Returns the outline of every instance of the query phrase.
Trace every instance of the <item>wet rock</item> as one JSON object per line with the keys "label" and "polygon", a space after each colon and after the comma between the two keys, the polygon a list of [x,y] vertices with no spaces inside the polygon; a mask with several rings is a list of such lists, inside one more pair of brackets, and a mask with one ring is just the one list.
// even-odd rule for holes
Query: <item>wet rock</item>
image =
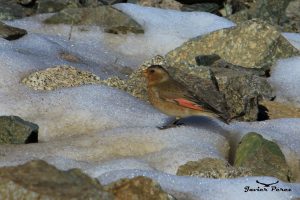
{"label": "wet rock", "polygon": [[66,65],[59,65],[61,66],[51,67],[41,71],[35,72],[26,77],[22,79],[22,83],[35,90],[53,90],[64,87],[73,87],[82,85],[87,84],[96,84],[100,83],[100,78],[90,72],[84,71],[79,70],[74,67]]}
{"label": "wet rock", "polygon": [[27,31],[23,29],[18,28],[10,26],[7,25],[1,22],[0,23],[0,38],[3,38],[9,40],[14,40],[19,38],[27,34]]}
{"label": "wet rock", "polygon": [[270,119],[287,118],[300,118],[300,108],[290,104],[264,100],[259,103],[260,105],[265,107],[267,110],[267,114]]}
{"label": "wet rock", "polygon": [[237,168],[230,166],[230,164],[226,161],[214,158],[206,158],[196,161],[190,161],[183,165],[179,167],[176,174],[180,176],[195,176],[207,178],[216,178],[214,179],[223,178],[234,178],[238,177],[251,176],[252,174],[250,169],[239,167]]}
{"label": "wet rock", "polygon": [[271,176],[275,177],[284,181],[293,181],[289,167],[286,162],[285,158],[282,152],[279,147],[275,142],[264,139],[260,134],[256,133],[247,133],[242,139],[237,149],[234,164],[234,166],[239,167],[243,167],[250,168],[253,173],[253,176]]}
{"label": "wet rock", "polygon": [[76,25],[96,25],[105,28],[105,31],[109,33],[122,33],[124,34],[128,32],[137,33],[144,33],[143,28],[135,21],[128,16],[114,8],[110,6],[99,6],[101,7],[91,8],[92,7],[86,8],[75,8],[65,9],[49,18],[44,21],[47,24],[60,24],[60,23]]}
{"label": "wet rock", "polygon": [[61,171],[53,166],[48,164],[44,161],[38,160],[27,162],[26,164],[13,167],[4,167],[0,168],[0,198],[4,199],[44,200],[49,199],[57,200],[62,199],[74,199],[83,200],[87,199],[104,200],[109,200],[113,199],[112,195],[104,191],[103,188],[98,181],[87,176],[78,169],[74,169],[66,171]]}
{"label": "wet rock", "polygon": [[0,0],[0,20],[9,20],[21,18],[32,15],[36,12],[35,11],[33,8],[28,8],[24,7],[16,2],[15,0]]}
{"label": "wet rock", "polygon": [[166,56],[167,61],[173,66],[178,65],[185,65],[190,64],[195,65],[196,63],[195,57],[199,55],[203,55],[216,54],[228,62],[237,65],[248,68],[262,68],[267,69],[276,59],[294,56],[300,54],[298,50],[293,46],[272,26],[264,22],[255,20],[251,20],[235,27],[219,30],[204,36],[194,38],[168,53]]}
{"label": "wet rock", "polygon": [[111,193],[115,196],[115,200],[132,200],[136,199],[151,200],[169,200],[168,194],[162,190],[158,183],[155,182],[149,178],[141,176],[140,176],[130,179],[122,179],[107,186],[105,186],[105,190],[110,192]]}
{"label": "wet rock", "polygon": [[161,8],[166,9],[180,10],[182,8],[182,4],[174,0],[139,0],[137,3],[140,5],[144,6],[153,7]]}
{"label": "wet rock", "polygon": [[38,142],[38,131],[39,127],[35,124],[24,120],[17,116],[0,116],[0,144],[20,144],[33,143]]}
{"label": "wet rock", "polygon": [[245,18],[240,16],[247,16],[248,19],[251,19],[258,18],[268,22],[272,24],[279,24],[285,21],[285,11],[288,5],[291,0],[250,0],[244,1],[238,0],[234,0],[233,3],[232,2],[235,11],[240,11],[229,17],[231,19],[237,23],[242,22],[246,19]]}
{"label": "wet rock", "polygon": [[80,5],[77,0],[59,0],[61,1],[53,0],[40,0],[38,1],[37,12],[40,13],[49,13],[58,12],[64,9],[71,8],[78,8]]}

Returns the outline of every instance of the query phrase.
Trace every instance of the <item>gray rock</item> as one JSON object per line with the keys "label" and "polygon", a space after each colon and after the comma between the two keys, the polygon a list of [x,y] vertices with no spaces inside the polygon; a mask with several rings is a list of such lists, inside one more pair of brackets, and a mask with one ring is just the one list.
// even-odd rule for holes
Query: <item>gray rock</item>
{"label": "gray rock", "polygon": [[80,7],[80,5],[77,0],[58,0],[60,1],[54,0],[40,0],[38,1],[37,12],[40,13],[47,13],[58,12],[64,9],[69,8],[75,8]]}
{"label": "gray rock", "polygon": [[35,13],[35,10],[32,8],[28,8],[24,7],[13,0],[0,0],[0,20],[9,20],[26,17],[27,16],[29,16]]}
{"label": "gray rock", "polygon": [[[291,0],[246,0],[248,1],[240,0],[234,0],[233,2],[234,8],[234,10],[239,10],[239,12],[238,12],[233,15],[229,17],[231,19],[237,23],[243,22],[244,20],[257,18],[261,19],[268,22],[272,24],[280,24],[286,20],[285,11],[288,5]],[[246,18],[244,17],[247,16]]]}
{"label": "gray rock", "polygon": [[195,11],[204,12],[217,13],[220,7],[218,4],[214,3],[199,3],[197,4],[187,5],[183,5],[181,9],[183,11],[187,11],[191,12]]}
{"label": "gray rock", "polygon": [[290,171],[289,167],[286,162],[285,158],[279,146],[275,142],[264,139],[260,134],[256,133],[247,133],[242,139],[237,149],[234,164],[234,166],[239,167],[243,167],[250,168],[254,176],[273,176],[284,181],[294,181]]}
{"label": "gray rock", "polygon": [[0,23],[0,38],[3,38],[9,40],[14,40],[19,38],[27,34],[27,31],[23,29],[18,28],[10,26],[7,25],[1,22]]}
{"label": "gray rock", "polygon": [[143,6],[154,7],[166,9],[180,10],[182,8],[182,4],[174,0],[138,0],[137,3],[138,4]]}
{"label": "gray rock", "polygon": [[98,181],[87,176],[78,169],[74,169],[66,171],[61,171],[53,166],[48,164],[44,161],[38,160],[27,162],[26,164],[13,167],[4,167],[0,168],[0,199],[12,199],[35,200],[44,200],[51,199],[55,200],[70,199],[87,200],[85,199],[106,200],[112,200],[114,196],[102,190],[103,188]]}
{"label": "gray rock", "polygon": [[23,144],[27,143],[38,142],[38,125],[35,124],[27,121],[25,121],[19,117],[15,116],[0,116],[0,144]]}
{"label": "gray rock", "polygon": [[129,32],[138,33],[144,33],[143,28],[138,23],[128,16],[116,9],[110,6],[101,6],[94,8],[89,7],[87,8],[73,8],[65,9],[49,18],[44,21],[47,24],[61,24],[59,23],[78,25],[96,25],[105,28],[105,31],[111,33],[125,33]]}
{"label": "gray rock", "polygon": [[190,161],[185,164],[180,166],[178,169],[176,174],[180,176],[195,176],[207,178],[213,178],[217,179],[222,178],[234,178],[247,176],[251,176],[252,174],[251,170],[246,168],[238,167],[233,167],[226,161],[214,158],[206,158],[196,161]]}
{"label": "gray rock", "polygon": [[219,30],[200,37],[193,38],[179,47],[169,52],[166,56],[167,61],[173,66],[177,65],[179,66],[189,64],[195,65],[196,63],[195,57],[199,55],[205,55],[216,54],[228,62],[237,65],[248,68],[259,68],[268,69],[278,58],[285,58],[298,55],[300,54],[300,52],[286,40],[276,28],[264,22],[255,20],[251,20],[235,27]]}

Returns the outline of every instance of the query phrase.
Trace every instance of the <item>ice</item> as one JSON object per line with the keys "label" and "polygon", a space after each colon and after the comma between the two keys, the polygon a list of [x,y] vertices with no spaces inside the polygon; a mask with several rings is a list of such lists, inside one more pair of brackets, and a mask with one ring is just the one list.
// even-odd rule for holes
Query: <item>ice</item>
{"label": "ice", "polygon": [[271,76],[268,80],[275,89],[276,93],[276,100],[282,102],[288,102],[300,106],[300,86],[299,88],[300,82],[300,57],[298,56],[299,57],[294,57],[286,59],[279,60],[276,65],[272,67],[271,72]]}

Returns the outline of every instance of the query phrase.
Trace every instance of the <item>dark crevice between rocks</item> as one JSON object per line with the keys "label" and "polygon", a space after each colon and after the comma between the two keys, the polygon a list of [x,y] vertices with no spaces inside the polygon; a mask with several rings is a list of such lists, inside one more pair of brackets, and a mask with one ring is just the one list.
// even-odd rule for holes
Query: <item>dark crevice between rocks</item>
{"label": "dark crevice between rocks", "polygon": [[25,144],[34,143],[38,143],[38,131],[32,131],[28,138],[25,140]]}
{"label": "dark crevice between rocks", "polygon": [[37,0],[32,0],[32,1],[26,4],[25,4],[21,2],[17,4],[19,4],[26,8],[33,8],[37,6],[36,1]]}
{"label": "dark crevice between rocks", "polygon": [[238,145],[241,138],[240,137],[238,133],[231,132],[227,138],[229,144],[230,150],[229,148],[228,158],[228,162],[232,167],[234,164],[235,156]]}
{"label": "dark crevice between rocks", "polygon": [[258,105],[258,108],[257,121],[264,121],[270,119],[268,114],[268,110],[265,106],[261,105]]}

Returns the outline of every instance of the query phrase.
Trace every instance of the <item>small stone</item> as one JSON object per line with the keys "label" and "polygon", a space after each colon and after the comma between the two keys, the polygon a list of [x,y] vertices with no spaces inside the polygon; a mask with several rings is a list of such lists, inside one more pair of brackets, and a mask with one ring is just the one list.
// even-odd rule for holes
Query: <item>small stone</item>
{"label": "small stone", "polygon": [[57,66],[50,68],[46,68],[48,69],[36,72],[35,72],[26,77],[22,79],[22,83],[35,90],[53,90],[64,87],[73,87],[88,84],[99,84],[100,82],[100,78],[90,72],[84,71],[79,70],[74,67],[66,65],[59,65],[61,66]]}
{"label": "small stone", "polygon": [[80,59],[74,55],[66,52],[61,52],[59,55],[60,58],[67,61],[75,63],[79,63],[80,61]]}
{"label": "small stone", "polygon": [[245,135],[238,146],[234,163],[234,167],[243,167],[250,168],[253,173],[253,176],[272,176],[277,178],[283,181],[293,181],[293,177],[292,177],[290,169],[286,162],[285,157],[282,152],[279,146],[275,142],[264,139],[260,134],[252,132]]}
{"label": "small stone", "polygon": [[24,120],[17,116],[0,116],[0,144],[18,144],[37,143],[38,141],[38,131],[39,127],[35,124]]}
{"label": "small stone", "polygon": [[109,185],[105,186],[105,190],[113,194],[115,198],[115,200],[136,200],[140,199],[147,200],[169,200],[168,194],[162,190],[158,183],[155,182],[149,178],[143,176],[139,176],[131,179],[122,179]]}
{"label": "small stone", "polygon": [[10,26],[7,25],[1,22],[0,23],[0,38],[3,38],[9,40],[14,40],[18,39],[23,36],[27,34],[27,31],[23,29],[18,28]]}
{"label": "small stone", "polygon": [[195,176],[207,178],[212,178],[216,179],[223,178],[234,178],[238,177],[251,176],[252,174],[250,169],[239,167],[233,167],[226,161],[214,158],[206,158],[196,161],[190,161],[185,164],[180,166],[178,169],[176,174],[179,176]]}

